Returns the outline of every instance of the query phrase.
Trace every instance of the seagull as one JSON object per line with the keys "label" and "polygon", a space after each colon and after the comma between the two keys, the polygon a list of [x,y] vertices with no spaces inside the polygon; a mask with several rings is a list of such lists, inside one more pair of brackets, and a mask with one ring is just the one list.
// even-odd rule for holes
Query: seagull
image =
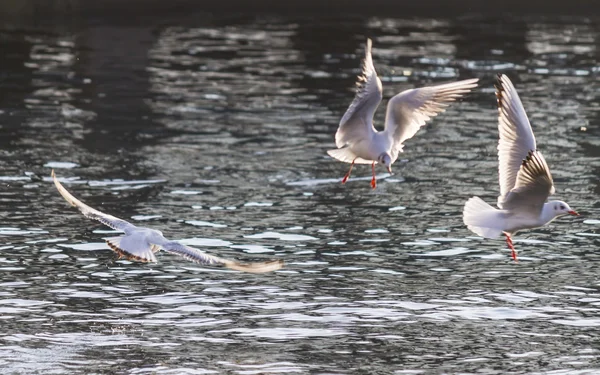
{"label": "seagull", "polygon": [[463,212],[463,220],[469,230],[484,238],[495,238],[504,234],[513,259],[517,262],[517,255],[511,237],[520,230],[542,227],[556,218],[567,214],[578,216],[580,215],[566,203],[558,200],[546,202],[549,196],[555,193],[552,177],[548,166],[541,152],[537,151],[535,138],[528,118],[515,88],[507,76],[499,74],[497,78],[496,95],[498,104],[499,136],[498,150],[500,195],[497,201],[498,210],[477,197],[472,197],[466,202]]}
{"label": "seagull", "polygon": [[207,254],[199,250],[165,238],[160,231],[148,228],[138,227],[122,219],[103,213],[84,204],[69,193],[58,180],[52,169],[52,177],[55,185],[59,192],[67,202],[76,207],[87,217],[98,221],[114,230],[123,231],[125,235],[105,239],[108,246],[122,258],[144,262],[158,262],[154,254],[162,249],[180,256],[190,261],[204,265],[221,265],[234,270],[255,273],[260,273],[274,271],[283,268],[283,261],[279,260],[257,263],[251,263],[245,264],[235,261],[221,258]]}
{"label": "seagull", "polygon": [[372,41],[367,39],[364,58],[362,66],[362,73],[358,78],[355,97],[340,122],[335,138],[337,149],[326,151],[330,156],[342,162],[351,163],[350,168],[342,180],[342,184],[346,183],[350,176],[354,164],[371,164],[372,168],[371,188],[376,189],[375,164],[379,163],[385,165],[389,173],[392,173],[391,166],[403,150],[403,143],[414,136],[421,126],[425,125],[426,121],[444,111],[448,104],[463,96],[477,86],[478,79],[471,79],[428,87],[417,88],[404,91],[396,95],[389,100],[387,107],[384,131],[377,131],[373,125],[373,116],[382,98],[382,85],[374,67],[371,54]]}

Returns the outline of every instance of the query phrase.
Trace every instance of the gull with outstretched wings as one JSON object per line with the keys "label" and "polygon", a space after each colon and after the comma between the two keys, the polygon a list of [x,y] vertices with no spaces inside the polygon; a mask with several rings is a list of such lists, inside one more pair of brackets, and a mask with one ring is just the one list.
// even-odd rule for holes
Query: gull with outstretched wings
{"label": "gull with outstretched wings", "polygon": [[404,91],[396,95],[389,100],[387,107],[384,131],[377,131],[373,125],[373,116],[382,99],[382,85],[374,67],[371,54],[371,40],[368,38],[362,67],[362,74],[358,77],[356,95],[340,122],[335,138],[337,149],[329,150],[328,154],[334,158],[343,162],[351,163],[350,169],[344,177],[341,183],[346,183],[351,173],[354,164],[371,164],[373,176],[371,182],[372,189],[376,188],[375,167],[376,162],[384,165],[391,174],[391,166],[403,150],[403,143],[414,136],[420,128],[431,118],[444,111],[449,104],[469,92],[476,86],[478,79],[470,79],[428,87],[417,88]]}
{"label": "gull with outstretched wings", "polygon": [[236,261],[221,258],[207,254],[199,250],[174,241],[166,239],[160,231],[148,228],[136,226],[122,219],[103,213],[84,204],[69,193],[56,178],[54,171],[52,171],[52,177],[55,185],[59,192],[67,202],[76,207],[87,217],[98,221],[111,228],[126,233],[121,236],[107,238],[106,241],[110,248],[122,258],[144,262],[157,262],[155,255],[160,249],[176,254],[190,261],[204,265],[220,265],[235,270],[254,273],[260,273],[274,271],[282,268],[284,262],[280,260],[252,263],[241,263]]}
{"label": "gull with outstretched wings", "polygon": [[527,116],[516,90],[507,75],[498,75],[496,88],[499,116],[499,141],[498,148],[500,195],[497,202],[498,209],[491,206],[478,197],[472,197],[466,202],[463,213],[463,221],[471,231],[485,238],[495,238],[504,234],[514,260],[517,260],[516,252],[511,238],[517,231],[541,227],[558,217],[568,214],[578,216],[577,212],[570,208],[568,204],[562,201],[546,201],[555,191],[552,177],[548,166],[541,152],[537,151],[535,138]]}

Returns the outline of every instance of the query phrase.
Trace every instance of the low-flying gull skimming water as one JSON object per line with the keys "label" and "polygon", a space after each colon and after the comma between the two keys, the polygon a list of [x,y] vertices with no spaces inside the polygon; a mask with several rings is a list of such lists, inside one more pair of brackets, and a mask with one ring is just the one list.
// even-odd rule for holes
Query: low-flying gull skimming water
{"label": "low-flying gull skimming water", "polygon": [[138,227],[122,219],[103,213],[84,204],[69,193],[56,178],[54,171],[52,171],[52,177],[55,185],[59,192],[67,202],[76,207],[87,217],[98,221],[107,226],[126,233],[122,236],[114,237],[106,239],[107,244],[122,258],[144,262],[156,262],[155,253],[162,249],[168,252],[176,254],[190,261],[205,265],[221,265],[234,270],[255,273],[260,273],[274,271],[282,268],[284,261],[278,260],[246,264],[209,255],[197,249],[187,246],[176,241],[171,241],[165,238],[160,231],[142,227]]}
{"label": "low-flying gull skimming water", "polygon": [[498,209],[491,206],[478,197],[471,197],[464,206],[463,219],[469,229],[480,236],[487,238],[495,238],[504,233],[513,258],[517,262],[517,255],[510,237],[520,230],[540,227],[563,215],[569,214],[579,216],[567,203],[560,201],[546,201],[555,191],[549,168],[541,152],[537,151],[535,138],[527,116],[516,90],[507,75],[498,75],[496,88],[499,116],[499,141],[498,148],[500,195],[497,202]]}
{"label": "low-flying gull skimming water", "polygon": [[428,87],[417,88],[404,91],[391,98],[388,102],[385,121],[385,130],[378,132],[373,125],[373,116],[382,99],[382,85],[374,67],[371,54],[371,40],[368,38],[362,67],[362,74],[358,78],[356,95],[340,122],[335,138],[337,149],[329,150],[328,154],[334,158],[343,162],[351,163],[350,169],[344,177],[342,183],[346,182],[350,176],[354,164],[372,164],[372,176],[371,185],[374,190],[376,186],[375,169],[376,162],[384,165],[391,174],[391,166],[403,150],[403,143],[414,136],[421,126],[425,125],[426,121],[444,111],[449,104],[469,92],[476,86],[478,79],[471,79]]}

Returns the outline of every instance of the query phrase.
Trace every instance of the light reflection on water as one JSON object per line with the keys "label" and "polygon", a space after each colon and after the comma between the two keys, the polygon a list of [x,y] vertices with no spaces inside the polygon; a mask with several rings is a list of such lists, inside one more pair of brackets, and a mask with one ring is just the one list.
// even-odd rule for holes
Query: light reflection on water
{"label": "light reflection on water", "polygon": [[[167,21],[151,27],[88,26],[62,35],[24,30],[5,34],[15,50],[4,61],[11,80],[0,81],[2,146],[0,256],[0,365],[10,373],[126,373],[130,374],[281,373],[526,373],[598,371],[595,330],[599,323],[600,296],[596,275],[600,154],[598,150],[598,20],[583,18],[497,18],[439,19],[258,17]],[[513,264],[503,241],[482,240],[465,229],[460,216],[465,199],[476,194],[493,203],[496,193],[496,115],[492,84],[495,72],[507,72],[515,82],[555,178],[558,194],[584,215],[579,219],[560,219],[545,228],[519,235],[515,240],[521,262]],[[430,123],[409,142],[393,176],[381,172],[377,191],[369,189],[370,169],[357,167],[348,185],[338,183],[348,167],[326,157],[339,119],[351,100],[365,36],[374,38],[374,62],[384,84],[385,98],[409,87],[459,78],[480,77],[482,87]],[[168,237],[224,257],[248,260],[284,258],[287,267],[269,275],[248,275],[189,263],[162,252],[156,265],[117,260],[101,239],[115,232],[87,220],[62,200],[50,183],[49,168],[56,168],[62,182],[87,204],[139,224],[162,230]],[[105,45],[101,33],[108,32],[119,40],[118,48]],[[382,124],[382,109],[375,120]]]}

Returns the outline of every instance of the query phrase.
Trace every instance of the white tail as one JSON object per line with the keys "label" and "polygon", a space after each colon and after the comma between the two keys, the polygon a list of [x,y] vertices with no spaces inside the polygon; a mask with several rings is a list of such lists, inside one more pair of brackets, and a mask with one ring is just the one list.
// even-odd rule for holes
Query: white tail
{"label": "white tail", "polygon": [[468,229],[480,236],[487,238],[495,238],[501,235],[504,229],[505,223],[503,212],[491,206],[478,197],[472,197],[465,204],[463,212],[463,220]]}

